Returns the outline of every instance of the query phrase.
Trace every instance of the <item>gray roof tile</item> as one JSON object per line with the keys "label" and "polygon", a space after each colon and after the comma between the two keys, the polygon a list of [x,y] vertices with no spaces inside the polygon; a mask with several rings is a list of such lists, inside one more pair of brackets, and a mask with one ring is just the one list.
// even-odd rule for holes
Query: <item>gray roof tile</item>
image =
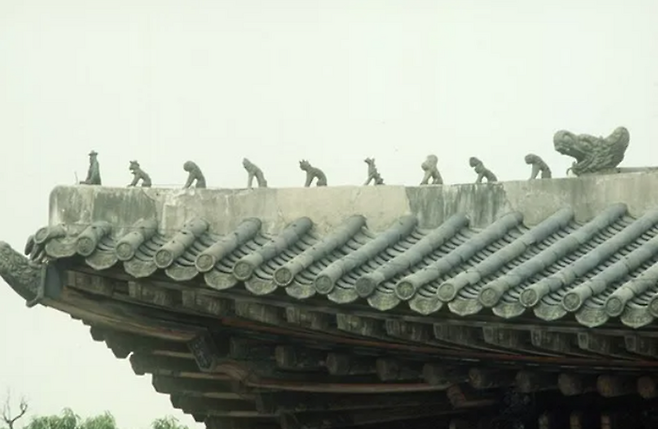
{"label": "gray roof tile", "polygon": [[413,312],[426,316],[443,310],[444,305],[455,315],[466,316],[487,311],[507,320],[529,312],[544,320],[557,320],[572,314],[580,324],[591,327],[600,326],[613,317],[632,328],[648,325],[658,314],[658,210],[653,210],[636,219],[629,217],[625,204],[613,204],[587,223],[578,225],[570,208],[560,210],[530,229],[523,225],[523,216],[517,212],[508,213],[484,229],[476,231],[469,228],[469,219],[463,214],[454,215],[432,231],[420,230],[416,216],[404,215],[382,233],[375,234],[367,229],[367,219],[359,215],[350,216],[337,228],[321,237],[316,236],[312,219],[300,217],[273,236],[264,235],[260,219],[247,218],[232,232],[223,236],[216,235],[204,219],[192,218],[174,234],[163,234],[154,220],[140,220],[125,235],[117,236],[112,225],[106,222],[93,223],[77,234],[68,234],[66,225],[39,229],[34,239],[50,259],[81,257],[95,270],[104,270],[120,264],[134,278],[149,277],[159,270],[175,281],[201,279],[207,287],[217,290],[231,289],[243,283],[248,291],[255,295],[279,294],[298,300],[321,296],[336,304],[366,304],[380,311]]}

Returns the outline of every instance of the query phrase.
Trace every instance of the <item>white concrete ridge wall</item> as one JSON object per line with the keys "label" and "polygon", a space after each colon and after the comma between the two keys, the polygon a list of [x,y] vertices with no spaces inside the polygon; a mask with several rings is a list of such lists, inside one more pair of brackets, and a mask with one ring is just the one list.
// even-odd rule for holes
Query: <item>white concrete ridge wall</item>
{"label": "white concrete ridge wall", "polygon": [[275,233],[298,217],[306,216],[313,220],[317,232],[322,233],[339,225],[348,215],[359,214],[365,216],[370,229],[377,231],[385,230],[399,217],[406,214],[418,215],[421,228],[434,228],[450,216],[458,212],[468,214],[473,228],[482,228],[500,216],[511,211],[520,211],[524,216],[524,224],[532,226],[564,207],[573,207],[578,221],[587,221],[604,208],[618,202],[626,203],[632,215],[637,216],[652,208],[658,207],[658,172],[646,172],[557,179],[505,182],[494,184],[408,187],[398,186],[284,188],[252,189],[202,189],[114,188],[95,186],[77,186],[57,187],[51,192],[49,224],[54,225],[62,223],[82,228],[95,221],[107,221],[115,225],[114,234],[121,234],[122,227],[129,228],[140,220],[156,218],[163,231],[177,230],[188,220],[199,216],[210,222],[212,232],[220,234],[228,233],[247,217],[261,218],[265,232]]}

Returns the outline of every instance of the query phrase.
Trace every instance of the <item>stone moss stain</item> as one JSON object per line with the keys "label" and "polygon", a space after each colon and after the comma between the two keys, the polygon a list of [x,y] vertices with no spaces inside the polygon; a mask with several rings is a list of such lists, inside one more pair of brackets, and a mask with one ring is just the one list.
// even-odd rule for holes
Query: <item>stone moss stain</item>
{"label": "stone moss stain", "polygon": [[421,228],[435,228],[441,225],[446,219],[455,214],[464,213],[469,217],[471,227],[482,228],[488,225],[507,212],[511,211],[503,184],[472,184],[456,186],[429,186],[410,188],[406,189],[412,214],[418,216]]}

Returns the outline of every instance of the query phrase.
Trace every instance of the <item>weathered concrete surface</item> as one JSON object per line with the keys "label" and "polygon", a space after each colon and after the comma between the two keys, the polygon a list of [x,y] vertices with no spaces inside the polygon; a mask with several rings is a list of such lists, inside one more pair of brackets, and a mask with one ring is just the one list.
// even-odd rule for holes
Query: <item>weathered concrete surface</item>
{"label": "weathered concrete surface", "polygon": [[[493,184],[409,187],[395,186],[354,187],[264,188],[249,190],[203,189],[114,188],[90,186],[57,187],[51,192],[50,207],[50,225],[62,223],[84,227],[94,221],[104,220],[127,229],[141,219],[155,218],[164,232],[173,232],[181,227],[184,222],[199,216],[210,222],[212,231],[220,234],[229,232],[247,217],[257,217],[263,220],[264,231],[274,233],[296,218],[307,216],[313,220],[319,233],[338,226],[349,215],[360,214],[367,218],[369,228],[375,231],[386,229],[399,217],[406,214],[416,214],[420,220],[420,227],[434,228],[457,211],[470,216],[472,227],[481,228],[507,212],[515,210],[523,213],[526,225],[534,225],[561,208],[571,206],[575,211],[577,221],[587,221],[605,207],[618,202],[626,203],[632,215],[639,215],[658,205],[658,172],[623,174],[544,180],[506,182]],[[114,230],[118,235],[124,231]]]}

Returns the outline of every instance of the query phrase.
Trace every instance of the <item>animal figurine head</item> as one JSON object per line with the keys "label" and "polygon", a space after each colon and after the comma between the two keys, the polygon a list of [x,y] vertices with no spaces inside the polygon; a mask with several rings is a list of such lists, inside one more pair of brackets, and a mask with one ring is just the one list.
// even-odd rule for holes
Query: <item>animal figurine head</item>
{"label": "animal figurine head", "polygon": [[438,163],[438,157],[435,155],[431,154],[429,155],[428,155],[425,161],[421,164],[421,168],[426,171],[427,171],[436,167]]}
{"label": "animal figurine head", "polygon": [[527,164],[532,164],[538,161],[539,157],[537,155],[533,154],[529,154],[524,157],[526,165]]}
{"label": "animal figurine head", "polygon": [[306,160],[300,160],[299,163],[300,169],[306,171],[310,170],[312,168],[310,163]]}
{"label": "animal figurine head", "polygon": [[135,171],[140,169],[140,165],[138,161],[130,161],[129,170],[131,171]]}
{"label": "animal figurine head", "polygon": [[472,167],[476,167],[480,165],[482,165],[482,161],[475,157],[470,157],[469,160],[469,165]]}

